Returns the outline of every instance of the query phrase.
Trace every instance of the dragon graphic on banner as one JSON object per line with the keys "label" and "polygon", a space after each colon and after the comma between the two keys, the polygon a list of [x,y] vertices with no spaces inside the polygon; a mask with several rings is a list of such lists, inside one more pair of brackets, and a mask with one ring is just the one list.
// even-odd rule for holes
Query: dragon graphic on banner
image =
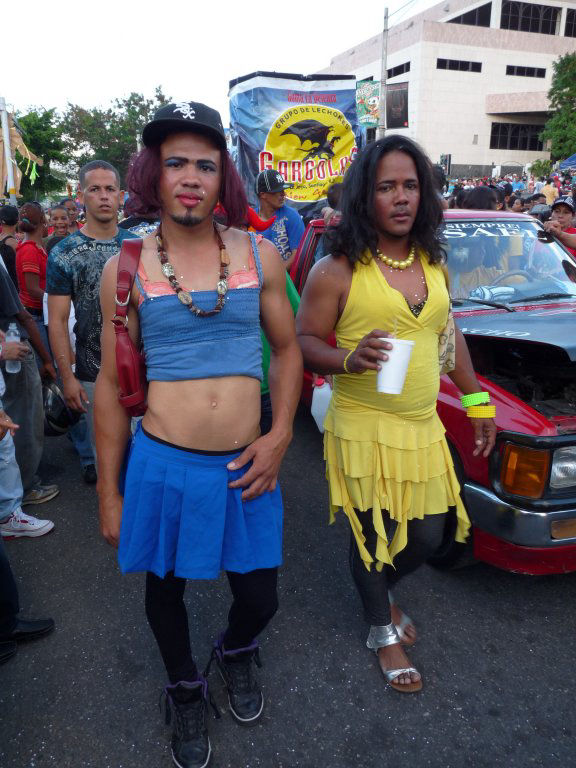
{"label": "dragon graphic on banner", "polygon": [[259,72],[230,81],[230,100],[232,153],[245,184],[252,204],[256,203],[254,184],[256,176],[260,170],[271,169],[278,170],[293,187],[286,190],[287,200],[305,216],[315,215],[325,203],[326,192],[330,185],[342,179],[360,146],[362,133],[357,121],[355,97],[356,93],[354,76],[309,76]]}

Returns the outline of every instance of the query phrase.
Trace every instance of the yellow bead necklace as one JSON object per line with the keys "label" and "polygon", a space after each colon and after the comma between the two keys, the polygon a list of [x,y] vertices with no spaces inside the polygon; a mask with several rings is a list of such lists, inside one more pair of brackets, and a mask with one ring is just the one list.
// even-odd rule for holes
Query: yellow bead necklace
{"label": "yellow bead necklace", "polygon": [[385,255],[377,248],[376,253],[377,258],[391,268],[403,270],[411,266],[415,260],[415,247],[413,244],[410,249],[408,257],[404,260],[400,261]]}

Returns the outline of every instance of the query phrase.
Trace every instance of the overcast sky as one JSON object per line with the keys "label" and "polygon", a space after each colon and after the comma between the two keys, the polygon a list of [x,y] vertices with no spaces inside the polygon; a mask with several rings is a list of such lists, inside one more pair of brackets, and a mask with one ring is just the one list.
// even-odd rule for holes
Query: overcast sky
{"label": "overcast sky", "polygon": [[[287,2],[283,0],[232,2],[224,0],[210,2],[177,0],[98,0],[91,2],[62,3],[33,0],[23,5],[3,0],[2,21],[2,76],[0,80],[0,95],[20,113],[33,106],[65,108],[67,101],[87,107],[108,105],[112,99],[135,91],[151,97],[157,84],[175,100],[197,100],[219,109],[226,126],[229,122],[227,94],[230,79],[259,70],[310,74],[328,66],[333,56],[382,31],[384,6],[375,0],[356,1],[328,0]],[[414,0],[405,7],[408,0],[393,0],[389,4],[390,14],[399,9],[390,22],[396,22],[434,4],[428,0]]]}

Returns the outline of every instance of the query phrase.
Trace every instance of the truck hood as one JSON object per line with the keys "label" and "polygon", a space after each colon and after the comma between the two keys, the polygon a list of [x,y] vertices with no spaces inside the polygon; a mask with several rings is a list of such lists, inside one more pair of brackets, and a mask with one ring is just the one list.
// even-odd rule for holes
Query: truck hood
{"label": "truck hood", "polygon": [[564,304],[551,307],[536,307],[524,308],[515,304],[516,312],[465,312],[457,311],[454,318],[460,330],[466,335],[507,339],[544,344],[563,349],[572,363],[576,360],[576,304],[571,301]]}

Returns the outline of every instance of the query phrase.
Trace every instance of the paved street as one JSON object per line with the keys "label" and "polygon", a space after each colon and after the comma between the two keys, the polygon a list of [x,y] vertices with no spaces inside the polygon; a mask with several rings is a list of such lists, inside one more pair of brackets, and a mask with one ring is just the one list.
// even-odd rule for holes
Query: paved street
{"label": "paved street", "polygon": [[[576,766],[576,711],[574,693],[576,574],[544,578],[517,577],[479,564],[447,574],[425,566],[398,589],[399,602],[415,620],[421,637],[410,657],[424,677],[424,691],[412,697],[388,689],[373,657],[364,646],[366,631],[347,567],[348,528],[343,517],[332,527],[327,526],[327,491],[321,457],[321,438],[309,416],[300,414],[282,478],[285,502],[285,564],[281,577],[281,610],[263,639],[261,677],[268,706],[264,721],[251,731],[239,728],[227,714],[209,723],[217,768],[508,768]],[[35,511],[56,521],[55,533],[41,539],[9,541],[7,547],[20,587],[24,615],[55,617],[58,630],[49,638],[21,647],[16,658],[0,668],[0,767],[5,768],[167,768],[172,765],[168,747],[170,730],[163,725],[157,705],[164,678],[161,662],[144,617],[142,576],[121,577],[111,549],[99,538],[96,520],[96,492],[81,482],[75,456],[67,439],[47,440],[43,476],[61,484],[61,496]],[[187,591],[193,646],[202,665],[208,657],[210,641],[223,625],[229,600],[223,579],[217,583],[191,582]],[[225,710],[223,690],[213,673],[214,695]]]}

